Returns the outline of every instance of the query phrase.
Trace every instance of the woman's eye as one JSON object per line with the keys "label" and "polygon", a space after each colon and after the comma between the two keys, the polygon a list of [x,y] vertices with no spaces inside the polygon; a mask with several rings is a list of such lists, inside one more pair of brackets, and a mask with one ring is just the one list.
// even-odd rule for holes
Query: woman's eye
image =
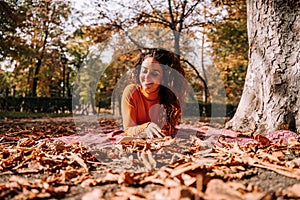
{"label": "woman's eye", "polygon": [[160,74],[156,72],[154,72],[150,74],[154,77],[156,77]]}

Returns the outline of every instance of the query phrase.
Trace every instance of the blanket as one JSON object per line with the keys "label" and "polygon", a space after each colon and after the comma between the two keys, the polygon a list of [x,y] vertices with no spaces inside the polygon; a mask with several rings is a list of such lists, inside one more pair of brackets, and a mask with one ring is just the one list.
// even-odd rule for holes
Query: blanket
{"label": "blanket", "polygon": [[[251,144],[256,144],[263,143],[266,145],[279,142],[286,143],[288,139],[292,137],[299,138],[298,134],[294,132],[287,130],[278,130],[268,134],[264,136],[264,135],[259,134],[255,136],[248,136],[242,133],[233,131],[231,130],[214,128],[209,126],[195,127],[179,126],[175,138],[190,140],[193,136],[217,146],[223,147],[225,143],[238,143],[239,146],[247,146]],[[87,129],[77,134],[69,136],[63,136],[56,139],[65,143],[69,143],[80,142],[85,144],[91,147],[104,147],[116,144],[119,140],[125,136],[124,132],[121,128],[117,127],[106,126],[102,126],[95,129]]]}

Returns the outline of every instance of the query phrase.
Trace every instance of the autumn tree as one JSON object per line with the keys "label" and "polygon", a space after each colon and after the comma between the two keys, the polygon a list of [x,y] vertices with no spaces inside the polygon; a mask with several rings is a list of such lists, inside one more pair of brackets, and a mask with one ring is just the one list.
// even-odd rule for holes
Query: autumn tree
{"label": "autumn tree", "polygon": [[[17,2],[9,1],[1,1],[0,4],[0,44],[1,42],[0,49],[0,61],[4,61],[5,68],[10,68],[12,64],[13,64],[15,60],[22,60],[22,58],[28,57],[31,52],[29,46],[26,42],[25,38],[23,38],[17,34],[17,30],[24,25],[26,11],[26,7],[18,5]],[[0,88],[0,93],[9,94],[11,89],[17,85],[17,82],[13,73],[7,72],[2,72],[0,80],[1,84]]]}
{"label": "autumn tree", "polygon": [[246,0],[241,0],[235,1],[227,0],[222,2],[218,1],[214,1],[215,5],[222,8],[226,11],[226,15],[219,21],[215,23],[210,25],[209,30],[207,33],[208,39],[210,43],[210,47],[212,50],[212,56],[214,64],[220,72],[220,76],[224,84],[226,95],[227,103],[229,103],[237,105],[239,102],[243,87],[248,63],[248,48],[247,23],[246,4]]}
{"label": "autumn tree", "polygon": [[13,88],[13,76],[12,72],[7,71],[2,73],[0,69],[0,94],[4,94],[4,95],[8,96],[11,88]]}
{"label": "autumn tree", "polygon": [[44,3],[40,2],[32,4],[31,15],[29,15],[29,22],[27,31],[26,29],[27,34],[32,36],[32,45],[35,50],[35,55],[36,55],[34,59],[36,63],[33,70],[33,79],[31,89],[31,95],[36,97],[37,93],[36,92],[38,84],[40,70],[47,54],[50,50],[49,47],[51,44],[60,48],[61,42],[56,40],[60,40],[60,36],[63,31],[63,27],[61,26],[62,20],[67,18],[69,12],[67,4],[60,2],[45,1]]}
{"label": "autumn tree", "polygon": [[6,59],[8,57],[16,57],[22,50],[26,49],[27,44],[24,44],[24,39],[23,39],[18,35],[17,34],[17,28],[23,26],[23,23],[25,19],[25,16],[26,8],[22,6],[17,6],[17,3],[13,3],[12,1],[1,1],[0,4],[0,41],[1,45],[0,46],[0,60]]}
{"label": "autumn tree", "polygon": [[300,10],[300,2],[297,0],[276,0],[272,1],[254,0],[247,0],[247,7],[248,38],[249,42],[249,62],[244,89],[237,111],[233,118],[227,123],[227,127],[243,132],[248,131],[254,131],[262,133],[267,133],[279,129],[288,129],[294,131],[300,132],[300,114],[299,110],[300,104],[299,92],[300,86]]}
{"label": "autumn tree", "polygon": [[18,87],[22,86],[29,87],[24,91],[26,95],[37,96],[37,95],[44,96],[49,95],[50,90],[49,85],[55,84],[59,85],[61,81],[58,75],[60,75],[62,66],[61,57],[61,50],[64,46],[63,41],[64,34],[63,29],[64,29],[63,25],[70,11],[69,8],[68,1],[38,1],[26,0],[24,1],[7,1],[1,2],[1,6],[10,10],[4,12],[8,13],[7,18],[1,19],[5,25],[1,28],[7,30],[2,32],[6,34],[4,37],[9,44],[5,50],[5,45],[1,53],[4,55],[5,59],[10,59],[15,62],[14,66],[15,82],[18,82]]}

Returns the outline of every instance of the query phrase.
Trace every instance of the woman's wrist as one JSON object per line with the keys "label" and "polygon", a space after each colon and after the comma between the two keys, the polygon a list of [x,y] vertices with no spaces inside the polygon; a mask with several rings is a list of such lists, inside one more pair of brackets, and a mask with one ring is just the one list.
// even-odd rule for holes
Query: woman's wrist
{"label": "woman's wrist", "polygon": [[137,136],[140,138],[146,138],[147,136],[146,130],[148,126],[149,126],[151,122],[146,122],[148,123],[145,123],[139,126],[142,126],[138,128],[140,128],[138,131]]}
{"label": "woman's wrist", "polygon": [[130,127],[128,127],[126,131],[125,130],[127,136],[135,137],[144,138],[147,136],[146,131],[147,127],[152,123],[150,122],[148,122],[143,124]]}

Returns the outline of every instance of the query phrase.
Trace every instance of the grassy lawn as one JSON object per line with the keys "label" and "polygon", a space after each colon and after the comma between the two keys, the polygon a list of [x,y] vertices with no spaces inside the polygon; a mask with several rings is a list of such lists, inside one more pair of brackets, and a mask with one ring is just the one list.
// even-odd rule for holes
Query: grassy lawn
{"label": "grassy lawn", "polygon": [[38,113],[20,112],[0,112],[0,119],[6,119],[4,118],[12,119],[29,118],[44,118],[51,117],[49,118],[56,117],[65,117],[72,116],[72,113]]}

